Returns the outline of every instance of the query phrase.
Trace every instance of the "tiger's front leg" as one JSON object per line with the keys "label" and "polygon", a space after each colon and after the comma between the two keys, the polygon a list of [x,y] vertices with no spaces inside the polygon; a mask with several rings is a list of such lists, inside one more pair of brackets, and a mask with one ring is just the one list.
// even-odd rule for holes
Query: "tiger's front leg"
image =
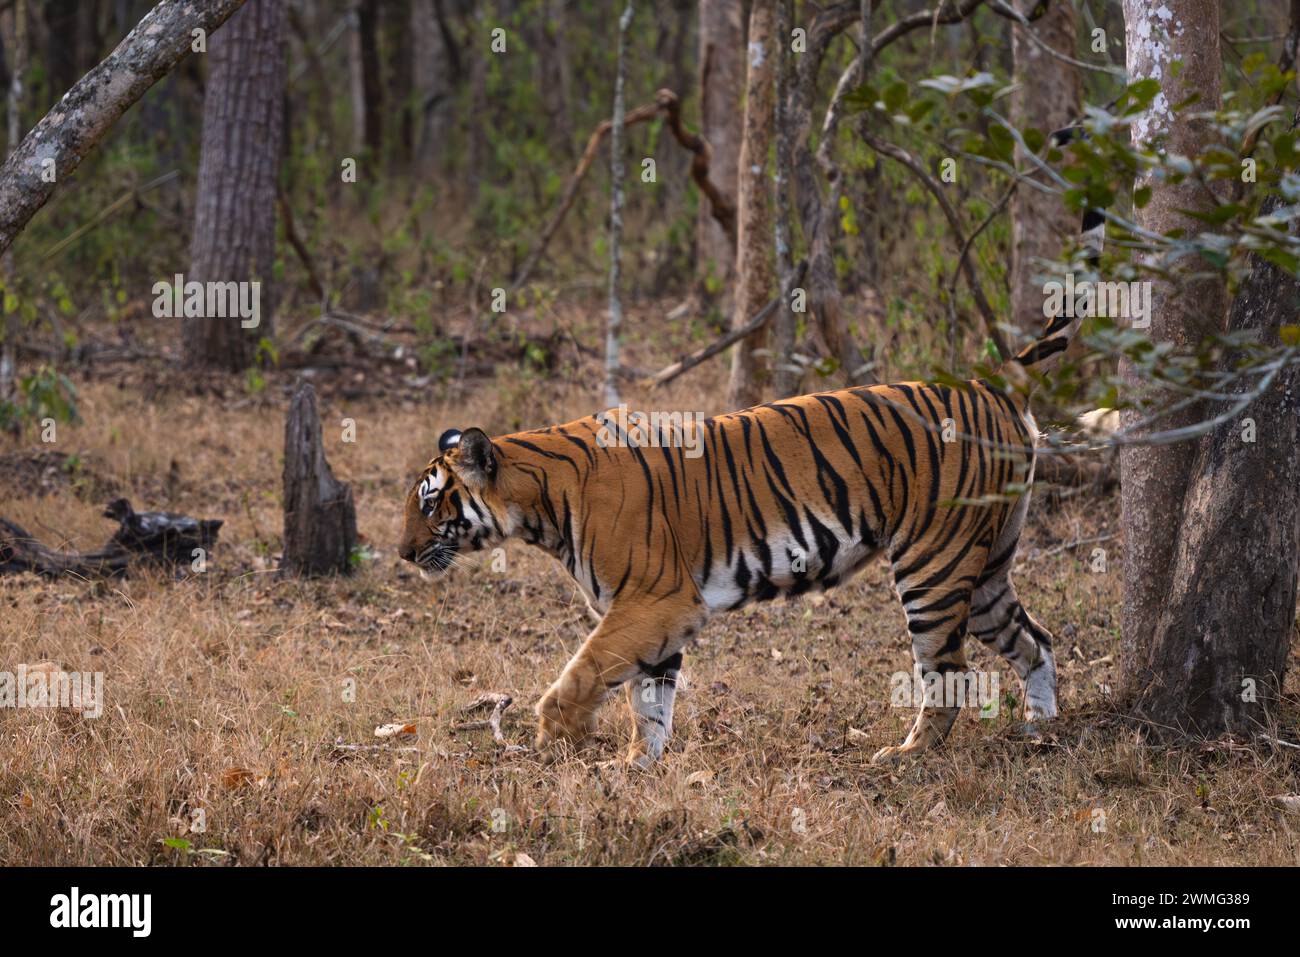
{"label": "tiger's front leg", "polygon": [[547,754],[562,741],[581,748],[593,730],[598,707],[616,687],[628,683],[627,699],[633,722],[633,737],[625,758],[627,762],[644,768],[660,757],[671,733],[672,711],[683,648],[706,618],[706,611],[693,586],[669,596],[632,596],[615,602],[540,701],[536,709],[539,719],[537,749]]}

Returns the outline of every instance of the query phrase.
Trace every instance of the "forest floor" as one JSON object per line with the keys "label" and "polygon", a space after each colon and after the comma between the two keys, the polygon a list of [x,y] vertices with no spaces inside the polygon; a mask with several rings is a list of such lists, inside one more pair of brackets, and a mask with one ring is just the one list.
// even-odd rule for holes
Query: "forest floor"
{"label": "forest floor", "polygon": [[[911,668],[903,616],[881,564],[828,595],[767,604],[715,617],[688,652],[671,751],[650,772],[626,772],[601,763],[620,754],[629,726],[620,701],[604,708],[595,749],[551,766],[495,744],[489,731],[457,731],[464,707],[487,691],[513,695],[501,728],[509,743],[532,744],[532,706],[588,632],[584,601],[557,563],[517,542],[507,546],[505,567],[488,558],[427,581],[394,553],[405,493],[444,428],[481,425],[495,434],[590,413],[600,383],[594,360],[576,351],[570,365],[469,379],[468,396],[451,402],[407,368],[316,370],[327,452],[336,475],[352,484],[366,553],[352,578],[306,582],[277,578],[284,413],[296,371],[272,372],[253,390],[240,378],[195,379],[162,358],[92,370],[78,377],[82,422],[60,426],[56,444],[0,439],[0,512],[54,545],[96,548],[114,529],[100,514],[107,498],[124,494],[140,509],[166,509],[226,520],[208,570],[182,577],[146,571],[103,583],[0,577],[0,670],[42,660],[105,675],[101,718],[37,710],[0,710],[0,863],[9,864],[910,864],[1300,864],[1300,818],[1275,806],[1273,796],[1297,793],[1300,750],[1259,740],[1174,749],[1145,745],[1108,704],[1117,669],[1122,554],[1116,498],[1085,492],[1059,500],[1036,494],[1015,574],[1024,603],[1056,636],[1063,716],[1035,740],[1020,731],[1017,679],[977,646],[971,661],[999,676],[1003,704],[995,718],[963,713],[945,747],[892,768],[868,763],[875,749],[902,741],[914,711],[891,706],[891,675]],[[632,406],[718,412],[725,370],[715,359],[655,397],[629,393]],[[630,342],[628,362],[653,369],[689,345],[666,334]],[[1293,653],[1283,725],[1266,733],[1296,741],[1298,664]],[[651,328],[661,310],[643,305],[630,309],[627,328]],[[379,749],[375,729],[393,722],[415,728]],[[355,421],[355,442],[343,442],[343,419]]]}

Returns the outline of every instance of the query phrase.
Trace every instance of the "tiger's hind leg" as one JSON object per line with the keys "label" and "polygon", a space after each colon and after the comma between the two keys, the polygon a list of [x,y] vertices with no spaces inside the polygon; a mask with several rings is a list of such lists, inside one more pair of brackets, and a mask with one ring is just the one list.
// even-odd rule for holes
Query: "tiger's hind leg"
{"label": "tiger's hind leg", "polygon": [[976,572],[987,555],[987,547],[974,546],[966,557],[944,569],[947,584],[939,587],[908,587],[909,582],[924,582],[934,576],[933,560],[909,569],[904,558],[894,561],[896,585],[907,616],[914,661],[913,687],[922,690],[921,710],[902,745],[883,748],[872,757],[873,763],[900,758],[938,745],[946,738],[962,706],[978,703],[965,701],[966,691],[975,685],[965,658],[964,643]]}
{"label": "tiger's hind leg", "polygon": [[627,763],[641,767],[646,767],[660,758],[672,732],[673,712],[682,663],[682,653],[678,651],[655,665],[640,663],[638,675],[626,685],[627,702],[633,725],[633,737],[626,756]]}
{"label": "tiger's hind leg", "polygon": [[1054,718],[1057,714],[1057,676],[1051,634],[1031,617],[1020,602],[1009,574],[1028,503],[1027,496],[1002,535],[987,566],[981,575],[975,591],[970,618],[970,633],[1008,661],[1022,681],[1026,705],[1025,718],[1029,721]]}

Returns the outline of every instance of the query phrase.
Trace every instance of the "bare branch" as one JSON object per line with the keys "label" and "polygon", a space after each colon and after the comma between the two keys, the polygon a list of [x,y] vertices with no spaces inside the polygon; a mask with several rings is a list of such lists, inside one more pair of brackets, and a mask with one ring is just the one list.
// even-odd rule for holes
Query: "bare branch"
{"label": "bare branch", "polygon": [[22,229],[53,194],[58,184],[64,183],[123,113],[190,51],[195,28],[213,32],[244,4],[244,0],[162,0],[145,16],[112,53],[74,85],[23,139],[0,169],[0,254],[8,249]]}

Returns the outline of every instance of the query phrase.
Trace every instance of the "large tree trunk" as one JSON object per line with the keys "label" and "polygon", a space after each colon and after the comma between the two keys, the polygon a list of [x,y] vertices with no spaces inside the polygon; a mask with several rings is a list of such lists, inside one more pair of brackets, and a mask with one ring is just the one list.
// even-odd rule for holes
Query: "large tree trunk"
{"label": "large tree trunk", "polygon": [[[777,59],[774,43],[775,0],[754,0],[749,23],[744,134],[739,160],[738,194],[737,281],[732,327],[742,326],[770,300],[775,286],[771,242],[772,232],[771,189],[768,156],[773,130],[774,78]],[[728,397],[730,408],[739,409],[759,403],[769,378],[764,364],[754,351],[765,348],[767,336],[762,328],[737,344],[733,352]]]}
{"label": "large tree trunk", "polygon": [[[743,5],[741,0],[699,0],[698,38],[700,73],[699,85],[702,134],[711,147],[710,175],[731,202],[735,204],[743,115],[739,98],[745,76]],[[732,239],[711,214],[709,205],[702,200],[698,215],[696,260],[698,279],[712,275],[728,290],[734,276],[736,254]]]}
{"label": "large tree trunk", "polygon": [[[1162,604],[1169,598],[1186,494],[1196,452],[1194,444],[1187,442],[1156,446],[1124,446],[1121,451],[1122,519],[1125,541],[1121,655],[1124,662],[1122,693],[1127,698],[1144,692],[1148,676],[1141,663],[1151,660],[1157,640],[1187,644],[1193,636],[1162,633],[1158,628]],[[1162,134],[1169,152],[1194,156],[1212,135],[1206,124],[1189,118],[1193,112],[1218,108],[1221,92],[1218,3],[1213,0],[1169,0],[1160,9],[1144,0],[1124,0],[1127,66],[1130,83],[1153,77],[1162,87],[1153,108],[1133,120],[1133,142],[1143,147]],[[1175,282],[1155,282],[1148,335],[1154,342],[1171,344],[1176,351],[1191,351],[1205,334],[1223,327],[1224,289],[1216,279],[1191,281],[1184,266],[1175,268]],[[1177,186],[1147,175],[1134,185],[1152,187],[1150,203],[1132,214],[1140,227],[1163,234],[1178,228],[1198,233],[1206,227],[1185,212],[1207,209],[1213,201],[1194,177]],[[1155,423],[1160,430],[1193,424],[1204,416],[1203,408],[1193,407]],[[1121,362],[1121,373],[1132,388],[1141,384],[1128,362]],[[1197,106],[1173,113],[1170,106],[1198,96]],[[1141,414],[1132,410],[1123,413],[1124,426],[1131,426]],[[1183,689],[1167,687],[1159,694],[1180,695]]]}
{"label": "large tree trunk", "polygon": [[[1228,731],[1250,736],[1269,724],[1269,712],[1277,700],[1295,622],[1298,556],[1300,552],[1300,370],[1294,364],[1282,370],[1265,394],[1249,406],[1237,420],[1224,424],[1199,441],[1186,498],[1172,574],[1151,644],[1139,647],[1134,675],[1140,690],[1135,712],[1157,726],[1209,737]],[[1257,257],[1231,308],[1228,331],[1255,332],[1266,345],[1279,346],[1279,326],[1293,322],[1300,307],[1300,280]],[[1245,382],[1236,391],[1248,392],[1255,383]]]}
{"label": "large tree trunk", "polygon": [[314,388],[307,382],[299,386],[293,398],[286,423],[284,458],[284,533],[283,554],[280,567],[283,572],[308,576],[350,573],[352,555],[357,543],[355,509],[350,486],[335,479],[325,456]]}
{"label": "large tree trunk", "polygon": [[[1039,260],[1054,260],[1068,240],[1078,232],[1078,219],[1057,196],[1022,186],[1012,196],[1010,210],[1012,229],[1011,304],[1012,323],[1029,338],[1040,336],[1045,319],[1043,309],[1044,297]],[[1045,133],[1065,127],[1080,115],[1081,87],[1078,68],[1053,57],[1027,37],[1027,29],[1016,26],[1011,29],[1014,64],[1014,84],[1010,108],[1011,122],[1021,129],[1029,125]],[[1071,2],[1057,2],[1031,28],[1049,47],[1073,58],[1076,40],[1076,15]],[[1016,165],[1028,166],[1020,156]]]}
{"label": "large tree trunk", "polygon": [[281,0],[250,0],[246,7],[209,40],[210,71],[205,94],[202,144],[188,282],[261,282],[258,323],[247,328],[238,317],[208,316],[182,319],[185,364],[241,371],[252,362],[255,342],[270,334],[274,305],[270,284],[274,259],[277,182],[281,150],[285,62],[282,44],[284,13]]}
{"label": "large tree trunk", "polygon": [[[52,195],[57,185],[67,182],[83,158],[99,142],[116,120],[191,49],[193,29],[202,28],[210,34],[244,4],[245,0],[164,0],[151,10],[106,59],[83,77],[29,133],[0,170],[0,254],[7,250],[19,232]],[[56,177],[48,177],[46,160],[52,161]]]}

